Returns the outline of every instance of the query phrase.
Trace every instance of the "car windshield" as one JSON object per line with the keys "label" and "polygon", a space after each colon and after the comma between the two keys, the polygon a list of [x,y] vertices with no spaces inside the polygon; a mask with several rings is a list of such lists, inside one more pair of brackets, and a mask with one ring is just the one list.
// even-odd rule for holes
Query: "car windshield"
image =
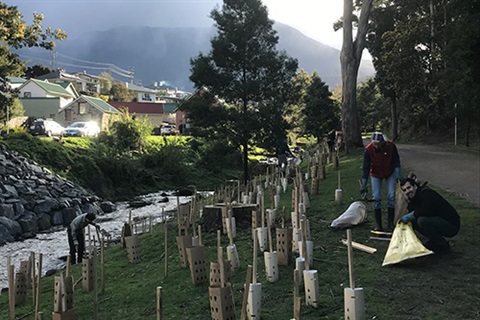
{"label": "car windshield", "polygon": [[71,128],[82,128],[86,126],[86,123],[74,123],[69,126]]}

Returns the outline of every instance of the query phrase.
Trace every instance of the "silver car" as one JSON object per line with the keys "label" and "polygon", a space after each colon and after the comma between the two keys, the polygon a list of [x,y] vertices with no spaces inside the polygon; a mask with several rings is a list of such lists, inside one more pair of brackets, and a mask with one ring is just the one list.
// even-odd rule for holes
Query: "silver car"
{"label": "silver car", "polygon": [[100,130],[100,128],[96,122],[74,122],[66,128],[63,132],[63,136],[66,137],[70,137],[74,136],[79,137],[84,137],[88,136],[91,137],[95,137],[99,134]]}

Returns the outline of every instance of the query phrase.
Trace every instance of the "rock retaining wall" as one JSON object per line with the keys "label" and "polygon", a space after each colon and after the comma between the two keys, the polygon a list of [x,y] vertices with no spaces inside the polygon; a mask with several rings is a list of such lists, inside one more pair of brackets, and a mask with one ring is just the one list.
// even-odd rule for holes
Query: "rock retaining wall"
{"label": "rock retaining wall", "polygon": [[76,216],[83,213],[92,212],[98,215],[115,211],[115,204],[105,201],[84,189],[83,187],[54,174],[47,169],[13,151],[8,151],[4,146],[0,144],[0,244],[21,240],[35,236],[37,232],[46,231],[67,226]]}

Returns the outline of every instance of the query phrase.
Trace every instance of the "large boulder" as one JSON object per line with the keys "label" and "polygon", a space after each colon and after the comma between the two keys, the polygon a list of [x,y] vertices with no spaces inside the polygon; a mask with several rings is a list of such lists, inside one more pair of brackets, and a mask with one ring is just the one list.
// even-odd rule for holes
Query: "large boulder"
{"label": "large boulder", "polygon": [[20,225],[22,229],[22,234],[29,233],[36,233],[39,231],[38,222],[38,218],[34,213],[29,211],[25,211],[20,217],[17,221]]}
{"label": "large boulder", "polygon": [[5,217],[9,219],[13,219],[14,215],[14,209],[12,204],[0,204],[0,216]]}
{"label": "large boulder", "polygon": [[15,238],[19,237],[22,233],[22,229],[20,225],[17,221],[9,219],[10,218],[4,217],[0,217],[0,225],[3,225],[11,236],[14,238]]}

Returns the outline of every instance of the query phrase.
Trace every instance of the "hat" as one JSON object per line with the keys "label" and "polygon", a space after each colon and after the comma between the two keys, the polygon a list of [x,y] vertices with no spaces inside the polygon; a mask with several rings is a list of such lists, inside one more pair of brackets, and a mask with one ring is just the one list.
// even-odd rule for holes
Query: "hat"
{"label": "hat", "polygon": [[94,221],[96,217],[97,216],[93,213],[91,212],[86,215],[86,219],[88,219],[90,221]]}
{"label": "hat", "polygon": [[379,142],[384,141],[384,137],[382,133],[380,132],[375,132],[372,134],[371,141],[374,142]]}

